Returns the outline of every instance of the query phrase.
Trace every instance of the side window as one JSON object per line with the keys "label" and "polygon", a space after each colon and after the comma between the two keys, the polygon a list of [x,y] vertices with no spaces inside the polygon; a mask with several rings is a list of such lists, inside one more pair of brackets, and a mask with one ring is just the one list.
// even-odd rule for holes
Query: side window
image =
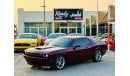
{"label": "side window", "polygon": [[85,46],[90,44],[91,42],[89,39],[85,38],[79,38],[81,39],[76,39],[73,44],[73,46],[80,45],[81,46]]}
{"label": "side window", "polygon": [[91,44],[91,41],[89,39],[85,38],[86,43],[87,45]]}
{"label": "side window", "polygon": [[79,38],[81,39],[76,39],[74,43],[73,42],[73,46],[79,45],[82,46],[86,46],[86,43],[83,38]]}

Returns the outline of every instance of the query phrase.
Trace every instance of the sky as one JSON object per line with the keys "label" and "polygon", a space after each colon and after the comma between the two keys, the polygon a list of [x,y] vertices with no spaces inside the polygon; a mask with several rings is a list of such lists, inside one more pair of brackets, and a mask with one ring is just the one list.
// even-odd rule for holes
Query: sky
{"label": "sky", "polygon": [[[97,7],[97,0],[45,0],[46,7],[46,11],[53,11],[54,8],[82,8],[86,11],[96,11]],[[14,24],[16,24],[17,26],[18,20],[18,8],[23,8],[25,12],[26,11],[43,11],[43,8],[39,6],[42,6],[43,4],[43,0],[14,0]],[[115,4],[115,0],[98,0],[98,9],[101,11],[107,11],[107,8],[108,4],[116,5]]]}

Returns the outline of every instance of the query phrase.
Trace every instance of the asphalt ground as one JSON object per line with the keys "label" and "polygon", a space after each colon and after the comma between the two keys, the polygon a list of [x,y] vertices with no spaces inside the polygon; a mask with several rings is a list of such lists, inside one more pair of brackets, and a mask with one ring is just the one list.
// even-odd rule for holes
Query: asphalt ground
{"label": "asphalt ground", "polygon": [[14,53],[14,76],[115,76],[115,53],[111,51],[109,51],[102,57],[102,61],[100,62],[96,62],[98,63],[90,61],[85,61],[78,63],[72,64],[67,66],[62,70],[47,69],[39,67],[32,67],[32,66],[27,64],[23,56],[23,53],[21,52]]}

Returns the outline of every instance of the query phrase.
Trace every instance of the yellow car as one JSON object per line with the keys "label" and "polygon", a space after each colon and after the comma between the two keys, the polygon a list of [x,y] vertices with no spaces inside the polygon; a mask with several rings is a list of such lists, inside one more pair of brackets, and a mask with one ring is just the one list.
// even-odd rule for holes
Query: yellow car
{"label": "yellow car", "polygon": [[41,38],[42,40],[42,37],[40,35],[32,33],[22,33],[18,35],[14,41],[14,51],[18,50],[16,51],[18,51],[22,50],[33,47],[40,46],[42,42]]}

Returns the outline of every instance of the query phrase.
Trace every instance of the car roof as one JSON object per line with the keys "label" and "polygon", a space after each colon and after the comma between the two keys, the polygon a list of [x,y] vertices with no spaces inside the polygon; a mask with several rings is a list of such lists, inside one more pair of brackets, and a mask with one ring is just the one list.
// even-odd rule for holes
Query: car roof
{"label": "car roof", "polygon": [[80,33],[69,33],[68,36],[78,36],[76,35],[81,36],[85,36]]}
{"label": "car roof", "polygon": [[49,33],[52,34],[66,34],[64,33]]}
{"label": "car roof", "polygon": [[33,33],[21,33],[18,35],[25,34],[32,34],[37,35],[39,34]]}
{"label": "car roof", "polygon": [[88,38],[85,36],[63,36],[59,38],[70,38],[74,39],[81,38]]}

